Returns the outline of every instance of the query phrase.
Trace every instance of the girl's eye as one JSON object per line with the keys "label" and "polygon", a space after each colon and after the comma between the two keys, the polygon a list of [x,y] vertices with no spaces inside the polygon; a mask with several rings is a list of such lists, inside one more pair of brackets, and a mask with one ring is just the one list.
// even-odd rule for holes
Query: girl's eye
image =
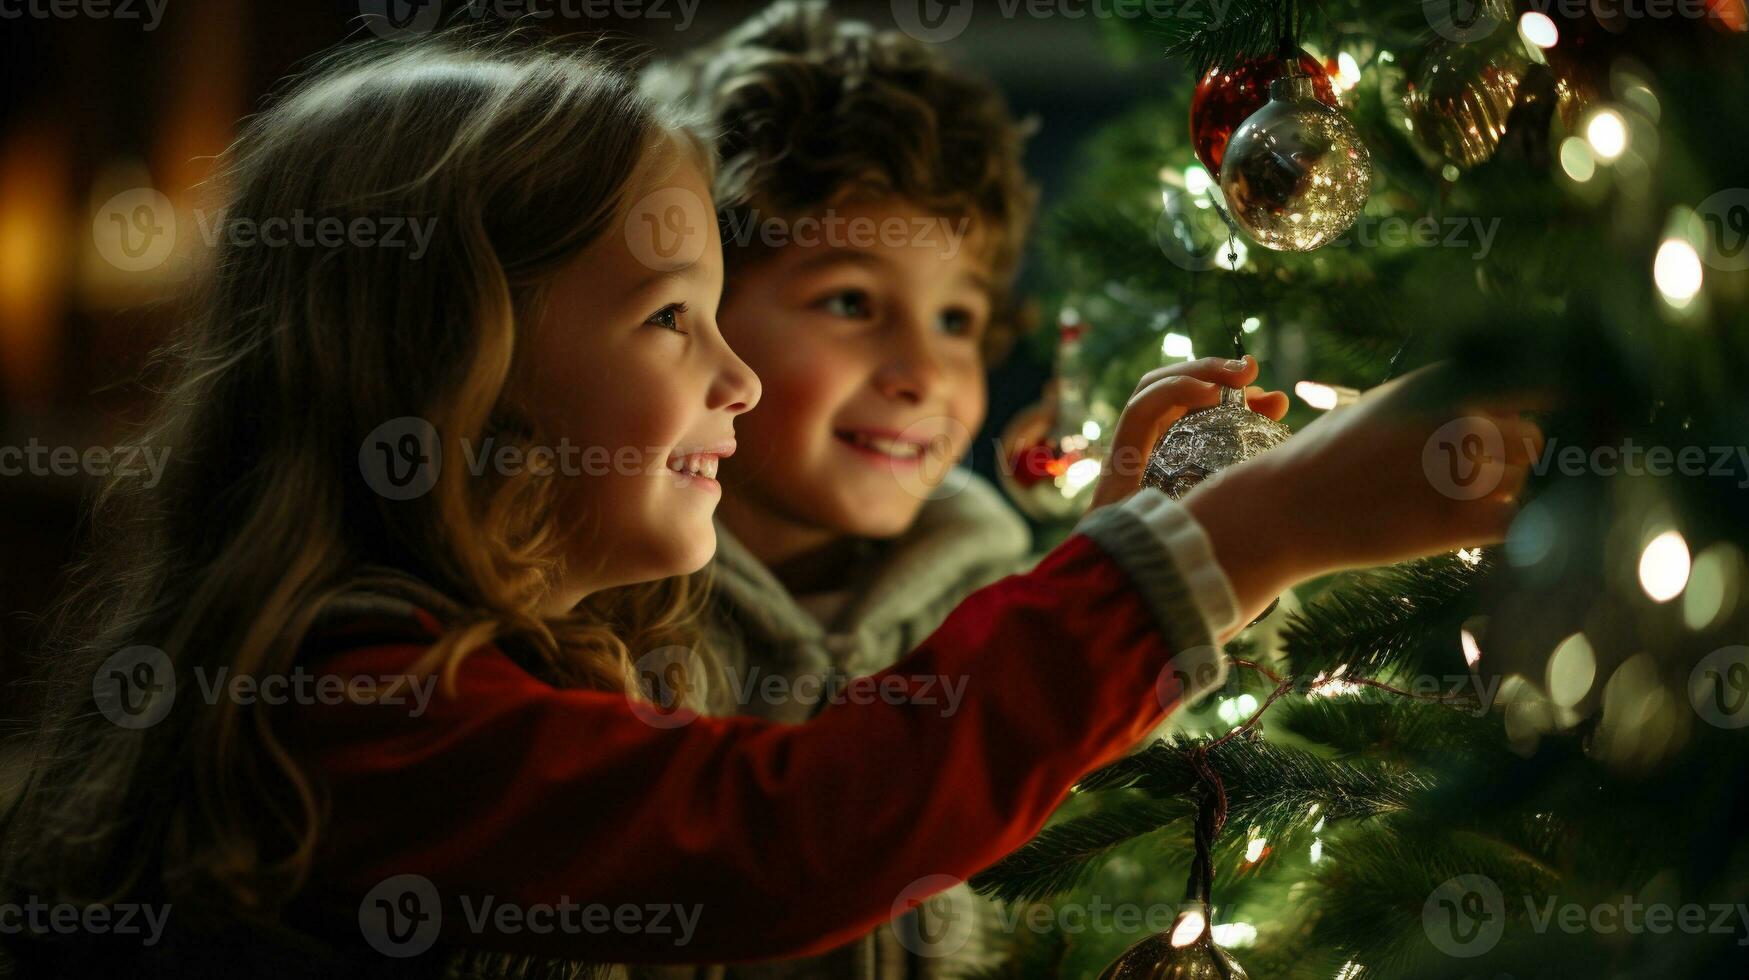
{"label": "girl's eye", "polygon": [[659,326],[680,333],[686,333],[680,327],[679,321],[681,316],[687,312],[688,308],[685,303],[677,303],[666,306],[649,317],[645,322],[649,325]]}
{"label": "girl's eye", "polygon": [[943,312],[940,317],[940,330],[949,335],[959,337],[969,337],[975,334],[977,325],[976,320],[970,312],[962,309],[951,309]]}
{"label": "girl's eye", "polygon": [[852,319],[864,319],[870,315],[870,306],[868,295],[860,290],[845,290],[827,297],[822,305],[830,314]]}

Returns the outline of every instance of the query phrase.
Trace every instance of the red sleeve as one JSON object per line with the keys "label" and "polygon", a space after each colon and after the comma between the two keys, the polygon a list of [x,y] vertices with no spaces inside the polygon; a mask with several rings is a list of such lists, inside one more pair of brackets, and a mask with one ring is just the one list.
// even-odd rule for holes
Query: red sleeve
{"label": "red sleeve", "polygon": [[[332,807],[308,900],[355,923],[365,894],[392,875],[416,874],[429,879],[442,903],[441,937],[458,944],[604,961],[717,961],[807,954],[840,945],[892,916],[903,891],[928,875],[965,878],[1029,840],[1078,777],[1135,744],[1165,713],[1156,683],[1170,655],[1153,615],[1116,564],[1086,538],[1077,535],[1027,575],[1010,577],[973,595],[912,655],[863,683],[916,692],[918,698],[848,697],[800,726],[705,716],[671,729],[649,725],[617,694],[554,689],[537,681],[493,649],[464,659],[453,701],[439,692],[417,718],[407,707],[328,704],[300,708],[292,720],[292,741],[329,793]],[[474,921],[488,898],[496,906],[668,907],[664,933],[647,913],[635,929],[480,931]],[[401,674],[421,649],[400,644],[356,649],[319,662],[320,673],[372,677]],[[965,683],[955,711],[921,688],[944,678]],[[684,937],[674,909],[696,918]]]}

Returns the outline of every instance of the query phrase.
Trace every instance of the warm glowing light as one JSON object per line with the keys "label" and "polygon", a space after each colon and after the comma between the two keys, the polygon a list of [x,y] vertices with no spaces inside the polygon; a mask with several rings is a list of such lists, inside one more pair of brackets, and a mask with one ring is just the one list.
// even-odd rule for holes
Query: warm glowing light
{"label": "warm glowing light", "polygon": [[1260,329],[1261,323],[1260,319],[1254,315],[1246,318],[1242,323],[1242,329],[1244,333],[1253,333]]}
{"label": "warm glowing light", "polygon": [[1460,549],[1456,552],[1459,560],[1472,567],[1476,567],[1481,562],[1483,551],[1479,548],[1472,549]]}
{"label": "warm glowing light", "polygon": [[1336,84],[1343,90],[1352,89],[1361,80],[1359,67],[1353,56],[1346,52],[1341,52],[1338,56],[1338,72],[1335,79]]}
{"label": "warm glowing light", "polygon": [[1301,381],[1295,384],[1295,393],[1310,406],[1317,409],[1326,411],[1337,406],[1337,393],[1331,386],[1311,381]]}
{"label": "warm glowing light", "polygon": [[1261,858],[1265,850],[1267,842],[1265,838],[1255,837],[1249,840],[1244,859],[1249,863],[1255,863]]}
{"label": "warm glowing light", "polygon": [[1251,945],[1256,941],[1257,930],[1252,924],[1244,922],[1213,924],[1209,928],[1210,935],[1214,942],[1224,947],[1238,948]]}
{"label": "warm glowing light", "polygon": [[1588,143],[1582,139],[1570,136],[1563,140],[1559,149],[1559,158],[1563,171],[1574,181],[1582,183],[1589,181],[1596,173],[1596,160]]}
{"label": "warm glowing light", "polygon": [[1546,49],[1555,47],[1559,39],[1559,32],[1553,20],[1543,13],[1532,11],[1524,14],[1519,21],[1519,31],[1525,41],[1540,48]]}
{"label": "warm glowing light", "polygon": [[1322,860],[1323,850],[1322,841],[1314,839],[1310,847],[1309,855],[1311,863],[1316,863]]}
{"label": "warm glowing light", "polygon": [[1613,109],[1603,108],[1593,114],[1586,128],[1586,139],[1597,156],[1606,162],[1616,160],[1626,149],[1628,137],[1625,119]]}
{"label": "warm glowing light", "polygon": [[1062,488],[1066,495],[1072,496],[1093,483],[1099,478],[1101,471],[1101,463],[1094,459],[1081,459],[1070,465],[1062,477]]}
{"label": "warm glowing light", "polygon": [[1582,633],[1575,633],[1561,642],[1549,659],[1547,670],[1547,685],[1550,699],[1556,704],[1567,709],[1577,705],[1591,689],[1596,677],[1596,658],[1590,643]]}
{"label": "warm glowing light", "polygon": [[1679,532],[1672,530],[1659,534],[1646,545],[1639,562],[1639,581],[1646,594],[1656,602],[1666,602],[1678,596],[1687,584],[1691,568],[1690,553],[1685,540]]}
{"label": "warm glowing light", "polygon": [[1098,440],[1102,432],[1102,428],[1098,422],[1094,420],[1087,420],[1083,423],[1082,430],[1082,436],[1091,442]]}
{"label": "warm glowing light", "polygon": [[1468,666],[1475,667],[1481,658],[1481,652],[1474,636],[1468,629],[1460,629],[1460,642],[1464,658]]}
{"label": "warm glowing light", "polygon": [[1164,356],[1171,357],[1188,358],[1195,357],[1191,340],[1187,335],[1169,332],[1165,335],[1162,345],[1162,352]]}
{"label": "warm glowing light", "polygon": [[1182,948],[1196,942],[1203,934],[1207,927],[1206,915],[1199,909],[1193,908],[1180,913],[1171,931],[1170,940],[1173,947]]}
{"label": "warm glowing light", "polygon": [[1704,278],[1704,272],[1698,253],[1688,241],[1671,237],[1662,243],[1655,257],[1653,271],[1654,281],[1665,300],[1677,308],[1685,307],[1700,291]]}
{"label": "warm glowing light", "polygon": [[1192,165],[1184,171],[1184,185],[1187,192],[1198,197],[1205,193],[1214,185],[1214,181],[1209,173],[1201,165]]}

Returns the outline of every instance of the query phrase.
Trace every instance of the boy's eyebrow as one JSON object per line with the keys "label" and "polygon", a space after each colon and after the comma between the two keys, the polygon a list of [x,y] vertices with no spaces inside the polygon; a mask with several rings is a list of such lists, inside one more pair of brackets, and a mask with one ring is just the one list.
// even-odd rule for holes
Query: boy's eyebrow
{"label": "boy's eyebrow", "polygon": [[[888,268],[893,264],[891,260],[877,252],[841,248],[821,252],[800,260],[793,269],[797,273],[806,273],[840,264]],[[993,279],[980,270],[969,269],[962,272],[958,278],[989,297],[994,301],[1001,293]]]}
{"label": "boy's eyebrow", "polygon": [[877,253],[850,248],[836,248],[817,252],[799,261],[795,268],[795,272],[809,272],[840,264],[886,267],[892,264],[887,258]]}

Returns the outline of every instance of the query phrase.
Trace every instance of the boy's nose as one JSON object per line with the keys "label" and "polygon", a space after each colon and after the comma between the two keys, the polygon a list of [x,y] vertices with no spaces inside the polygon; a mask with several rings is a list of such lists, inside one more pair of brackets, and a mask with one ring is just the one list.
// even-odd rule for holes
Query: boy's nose
{"label": "boy's nose", "polygon": [[896,332],[900,335],[894,338],[895,350],[876,375],[874,381],[877,388],[885,397],[916,403],[923,401],[935,387],[941,375],[941,365],[931,345],[920,329],[907,328]]}

